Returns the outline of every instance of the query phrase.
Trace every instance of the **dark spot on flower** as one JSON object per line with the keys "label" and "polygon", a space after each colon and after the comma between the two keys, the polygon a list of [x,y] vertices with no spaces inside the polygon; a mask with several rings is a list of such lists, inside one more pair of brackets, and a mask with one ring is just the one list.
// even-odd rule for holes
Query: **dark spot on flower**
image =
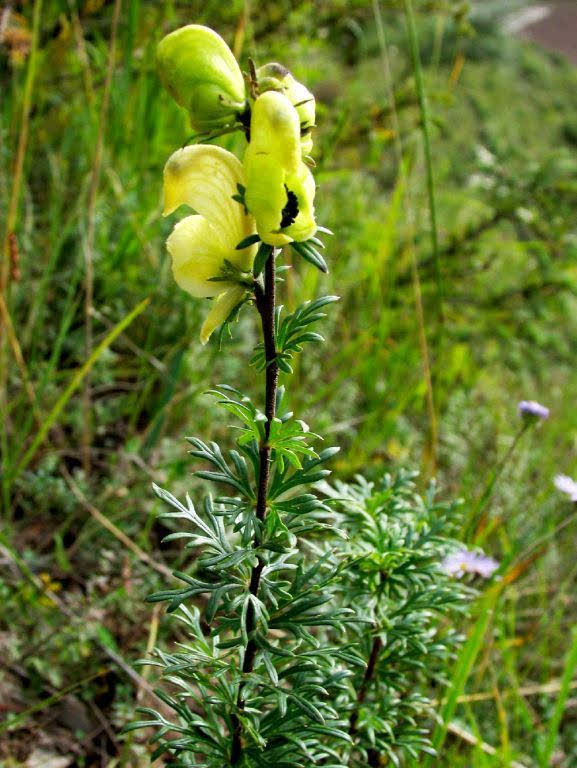
{"label": "dark spot on flower", "polygon": [[288,189],[288,187],[284,184],[287,195],[287,201],[281,212],[281,223],[280,225],[281,229],[285,228],[294,223],[299,212],[298,199],[295,193]]}

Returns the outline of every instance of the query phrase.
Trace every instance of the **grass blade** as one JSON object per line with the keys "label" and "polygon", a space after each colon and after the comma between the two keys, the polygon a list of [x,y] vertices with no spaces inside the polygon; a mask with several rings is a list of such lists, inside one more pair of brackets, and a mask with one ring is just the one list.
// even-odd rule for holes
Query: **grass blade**
{"label": "grass blade", "polygon": [[[459,655],[452,678],[449,691],[439,714],[440,719],[433,734],[432,743],[435,750],[439,751],[444,742],[452,719],[456,710],[459,698],[463,693],[468,679],[471,673],[482,645],[493,614],[493,610],[501,591],[501,585],[497,584],[487,592],[481,602],[479,615],[468,638]],[[425,763],[425,767],[431,765],[430,759]]]}
{"label": "grass blade", "polygon": [[101,355],[147,306],[151,299],[147,298],[142,301],[126,316],[118,323],[95,349],[83,365],[76,371],[68,385],[44,421],[30,446],[18,463],[11,478],[12,482],[26,468],[45,439],[49,430],[57,420],[70,398],[83,381]]}
{"label": "grass blade", "polygon": [[430,131],[430,119],[424,85],[422,71],[416,22],[412,0],[405,0],[405,12],[414,72],[421,119],[424,144],[427,190],[429,205],[431,232],[431,243],[433,254],[437,292],[437,311],[439,322],[443,323],[443,289],[438,240],[438,229]]}
{"label": "grass blade", "polygon": [[561,688],[555,706],[554,711],[548,726],[546,739],[543,748],[539,757],[539,764],[542,768],[546,768],[552,764],[552,758],[558,736],[562,718],[570,691],[571,691],[573,679],[577,666],[577,625],[572,630],[572,639],[571,646],[567,655],[561,683]]}

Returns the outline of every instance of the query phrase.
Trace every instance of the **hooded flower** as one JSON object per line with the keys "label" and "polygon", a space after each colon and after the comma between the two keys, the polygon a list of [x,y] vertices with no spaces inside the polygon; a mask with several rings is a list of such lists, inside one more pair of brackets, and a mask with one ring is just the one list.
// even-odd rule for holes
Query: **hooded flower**
{"label": "hooded flower", "polygon": [[262,66],[256,71],[259,88],[261,93],[271,90],[279,91],[287,97],[296,110],[300,121],[301,145],[302,155],[308,155],[312,152],[313,143],[311,130],[315,127],[315,97],[303,84],[296,80],[290,72],[282,64],[272,62]]}
{"label": "hooded flower", "polygon": [[201,329],[201,342],[205,344],[216,327],[226,320],[232,311],[243,300],[247,289],[232,278],[214,281],[223,275],[223,271],[247,272],[251,269],[256,250],[255,244],[239,251],[235,247],[247,237],[255,233],[254,219],[245,213],[244,207],[232,198],[238,193],[238,185],[244,185],[244,173],[240,161],[229,152],[217,146],[195,145],[176,151],[169,159],[164,170],[164,215],[169,215],[184,203],[197,212],[177,222],[167,241],[167,248],[171,256],[174,277],[179,286],[195,297],[214,297],[214,304]]}
{"label": "hooded flower", "polygon": [[314,214],[315,183],[312,174],[302,159],[300,141],[300,125],[298,113],[286,96],[276,91],[267,91],[256,99],[252,112],[250,135],[250,142],[245,154],[246,189],[245,198],[247,208],[256,220],[257,231],[263,242],[275,246],[282,246],[294,241],[304,241],[313,236],[317,229]]}
{"label": "hooded flower", "polygon": [[210,28],[199,25],[188,25],[173,32],[162,39],[157,48],[157,65],[160,78],[177,103],[189,111],[192,127],[200,131],[211,131],[234,121],[245,105],[245,88],[243,76],[234,55],[223,39]]}

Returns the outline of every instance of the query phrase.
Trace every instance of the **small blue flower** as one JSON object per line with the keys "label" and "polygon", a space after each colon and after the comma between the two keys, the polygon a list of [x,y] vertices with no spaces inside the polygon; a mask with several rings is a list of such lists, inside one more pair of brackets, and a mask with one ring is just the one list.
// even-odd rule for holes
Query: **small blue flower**
{"label": "small blue flower", "polygon": [[569,497],[572,502],[577,502],[577,482],[570,477],[565,475],[557,475],[554,480],[555,487],[562,492],[569,496]]}
{"label": "small blue flower", "polygon": [[459,578],[464,574],[468,573],[477,575],[487,579],[491,577],[498,568],[499,564],[496,560],[484,554],[463,549],[452,553],[446,556],[441,564],[442,569],[449,575]]}
{"label": "small blue flower", "polygon": [[538,419],[545,420],[549,417],[550,413],[549,409],[536,401],[528,401],[524,400],[518,403],[518,410],[521,416],[530,420],[536,420]]}

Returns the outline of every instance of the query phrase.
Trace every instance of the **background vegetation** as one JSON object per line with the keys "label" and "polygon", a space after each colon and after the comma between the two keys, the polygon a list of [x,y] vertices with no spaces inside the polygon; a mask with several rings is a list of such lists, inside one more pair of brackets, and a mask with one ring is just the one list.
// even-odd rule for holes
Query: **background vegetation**
{"label": "background vegetation", "polygon": [[[411,3],[361,0],[189,2],[33,0],[5,5],[0,13],[0,204],[3,245],[0,362],[1,451],[0,626],[0,765],[146,766],[146,747],[134,736],[118,737],[137,700],[147,699],[149,683],[131,664],[157,640],[160,612],[142,601],[183,557],[176,544],[159,549],[163,531],[150,485],[153,480],[176,491],[195,489],[183,436],[192,433],[225,440],[223,417],[202,392],[222,380],[258,394],[256,371],[244,365],[258,336],[242,315],[231,341],[239,354],[219,356],[216,344],[201,349],[196,339],[204,308],[175,287],[162,245],[172,223],[161,218],[161,172],[167,156],[190,135],[185,116],[161,89],[154,70],[154,47],[164,33],[190,20],[216,27],[243,60],[281,60],[317,94],[316,179],[323,188],[318,219],[337,233],[326,252],[332,271],[326,278],[310,267],[289,272],[282,290],[287,308],[321,291],[343,297],[324,329],[330,341],[297,369],[291,407],[343,449],[333,469],[345,481],[361,470],[371,476],[386,468],[421,467],[423,485],[435,473],[445,498],[464,497],[463,538],[503,561],[503,578],[474,606],[466,648],[451,673],[459,695],[445,706],[451,725],[436,732],[440,766],[577,765],[573,669],[576,664],[574,510],[552,487],[555,473],[575,474],[577,423],[576,319],[577,73],[569,63],[503,32],[503,17],[516,3],[415,2],[418,57],[412,47]],[[517,401],[537,398],[551,408],[551,420],[521,437],[508,463],[501,465],[519,430]],[[434,178],[428,176],[427,145]]]}

